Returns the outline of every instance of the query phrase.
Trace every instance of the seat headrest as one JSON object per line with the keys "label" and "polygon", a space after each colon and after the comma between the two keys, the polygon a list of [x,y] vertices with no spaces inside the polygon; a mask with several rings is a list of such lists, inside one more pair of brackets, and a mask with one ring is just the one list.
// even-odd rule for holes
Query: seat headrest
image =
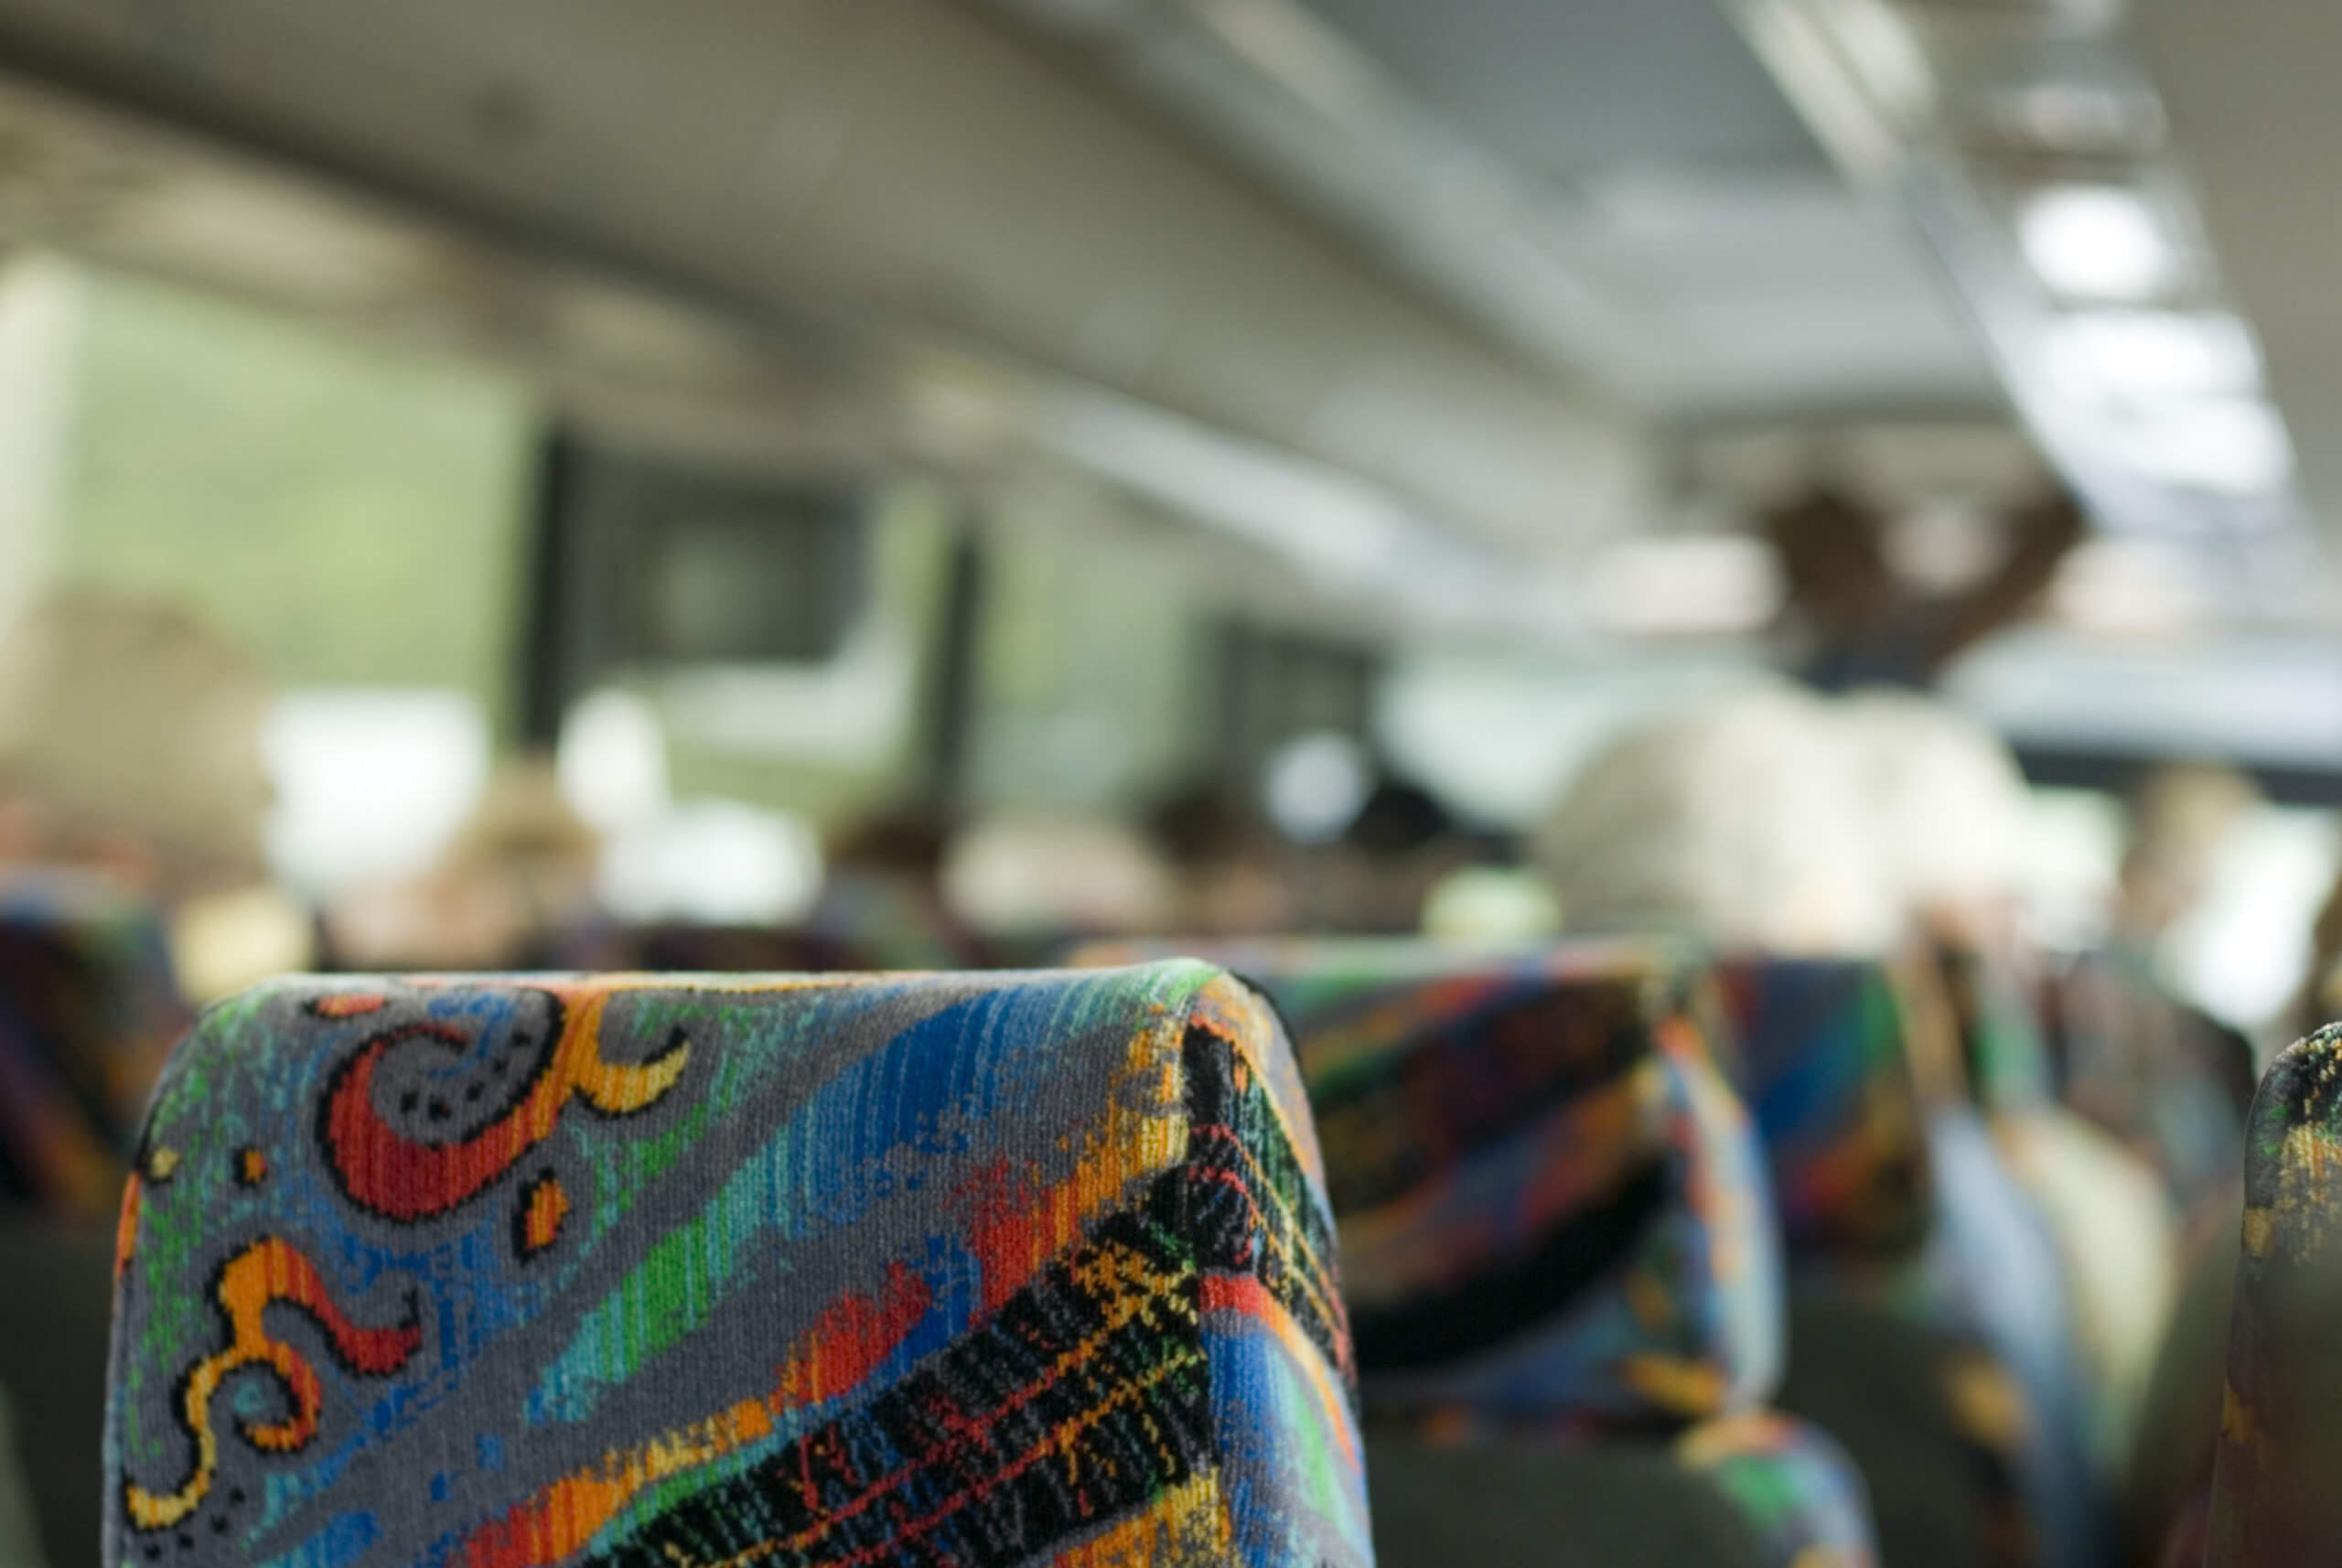
{"label": "seat headrest", "polygon": [[1781,1353],[1779,1257],[1763,1168],[1745,1114],[1714,1064],[1690,995],[1698,970],[1671,949],[1610,942],[1509,957],[1472,956],[1420,943],[1330,940],[1214,950],[1270,993],[1292,1027],[1326,1153],[1369,1407],[1614,1425],[1680,1422],[1749,1406],[1776,1385]]}
{"label": "seat headrest", "polygon": [[107,1451],[108,1563],[345,1564],[941,1561],[1370,1561],[1345,1325],[1317,1149],[1286,1040],[1258,993],[1205,964],[1074,974],[283,981],[210,1010],[166,1069],[123,1212]]}
{"label": "seat headrest", "polygon": [[1888,971],[1875,960],[1782,960],[1743,957],[1720,964],[1716,979],[1727,1026],[1726,1058],[1758,1131],[1791,1255],[1862,1261],[1907,1258],[1926,1243],[1934,1216],[1932,1177],[1918,1091],[1905,1048],[1902,1011]]}

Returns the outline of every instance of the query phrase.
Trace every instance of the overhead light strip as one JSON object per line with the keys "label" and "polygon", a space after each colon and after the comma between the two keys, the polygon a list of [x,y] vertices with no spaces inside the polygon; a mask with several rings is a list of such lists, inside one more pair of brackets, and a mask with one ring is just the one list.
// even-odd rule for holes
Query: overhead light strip
{"label": "overhead light strip", "polygon": [[1912,71],[1894,59],[1876,15],[1900,17],[1906,38],[1939,40],[1944,18],[1985,19],[1977,6],[1887,5],[1885,0],[1733,0],[1744,35],[1852,180],[1907,214],[1928,234],[1974,314],[2021,415],[2045,450],[2109,522],[2140,531],[2249,536],[2302,531],[2290,438],[2261,387],[2261,363],[2248,325],[2223,303],[2184,187],[2160,157],[2137,152],[2165,138],[2161,109],[2122,84],[2144,81],[2108,6],[1993,5],[1989,19],[2015,34],[2054,24],[2065,55],[2034,58],[2091,61],[2064,99],[2047,69],[2026,77],[2022,89],[2035,114],[2081,122],[2101,155],[2091,177],[2054,176],[2034,186],[2025,168],[1963,138],[1963,130],[2009,104],[2011,88],[1961,75],[1973,58],[1948,54],[1933,75],[1938,98],[1918,114]]}

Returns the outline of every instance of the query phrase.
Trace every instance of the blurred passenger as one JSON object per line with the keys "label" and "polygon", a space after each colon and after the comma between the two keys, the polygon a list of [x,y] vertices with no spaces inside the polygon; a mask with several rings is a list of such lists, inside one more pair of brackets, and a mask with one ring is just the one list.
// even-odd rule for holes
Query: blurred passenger
{"label": "blurred passenger", "polygon": [[1178,882],[1172,869],[1137,831],[1103,817],[1066,812],[1016,814],[983,822],[954,842],[942,879],[952,912],[999,950],[1037,961],[1050,961],[1080,939],[1155,935],[1177,929]]}
{"label": "blurred passenger", "polygon": [[0,646],[0,865],[71,867],[99,875],[165,911],[182,982],[198,1001],[210,1001],[275,972],[308,967],[314,950],[308,914],[269,886],[262,839],[272,792],[261,739],[269,691],[257,671],[238,650],[184,612],[163,601],[76,590],[53,596],[26,616]]}
{"label": "blurred passenger", "polygon": [[187,1015],[174,971],[214,993],[308,961],[306,917],[266,886],[262,832],[270,793],[260,738],[267,690],[234,649],[167,604],[76,591],[38,605],[0,642],[0,1374],[19,1465],[0,1484],[0,1533],[31,1528],[38,1543],[0,1541],[12,1562],[96,1562],[100,1501],[88,1478],[103,1396],[112,1228],[151,1083]]}
{"label": "blurred passenger", "polygon": [[1295,925],[1295,908],[1289,872],[1277,833],[1266,815],[1233,789],[1208,780],[1179,789],[1157,802],[1145,817],[1146,834],[1178,880],[1170,931],[1197,937],[1237,937],[1282,933]]}
{"label": "blurred passenger", "polygon": [[2056,968],[2043,990],[2063,1099],[2079,1113],[2115,1135],[2157,1167],[2185,1217],[2191,1248],[2232,1213],[2242,1166],[2244,1119],[2257,1079],[2250,1041],[2174,993],[2159,973],[2165,939],[2202,900],[2225,846],[2261,799],[2256,785],[2234,770],[2206,763],[2154,768],[2132,794],[2126,845],[2108,941],[2100,950],[2069,957]]}
{"label": "blurred passenger", "polygon": [[86,865],[160,903],[264,880],[262,832],[270,789],[260,739],[267,690],[251,664],[190,618],[165,603],[77,591],[54,597],[24,618],[0,653],[0,858]]}
{"label": "blurred passenger", "polygon": [[1862,805],[1826,704],[1790,687],[1767,686],[1703,703],[1617,741],[1585,768],[1531,840],[1531,857],[1549,880],[1571,932],[1681,932],[1721,946],[1791,957],[1883,954],[1895,936],[1889,908],[1871,871]]}
{"label": "blurred passenger", "polygon": [[955,828],[950,813],[938,805],[913,803],[874,814],[847,829],[830,847],[822,892],[805,923],[808,931],[855,955],[865,968],[919,971],[980,966],[985,958],[979,941],[951,909],[943,888],[944,867]]}
{"label": "blurred passenger", "polygon": [[[102,1257],[152,1084],[186,1019],[167,927],[215,929],[220,899],[237,899],[262,882],[261,826],[269,793],[259,742],[264,688],[243,660],[185,616],[156,603],[79,593],[48,600],[0,642],[0,1255]],[[38,1473],[55,1434],[86,1432],[83,1406],[102,1399],[105,1273],[39,1261],[0,1269],[0,1336],[16,1334],[23,1346],[0,1345],[0,1368]],[[79,1473],[72,1491],[40,1484],[35,1491],[55,1556],[61,1531],[95,1552],[96,1520]],[[300,964],[304,952],[263,953],[266,969]],[[64,1325],[44,1346],[25,1324],[52,1320]],[[59,1378],[27,1383],[27,1369]]]}
{"label": "blurred passenger", "polygon": [[328,930],[336,964],[355,969],[472,971],[535,967],[549,941],[589,914],[602,842],[564,800],[553,766],[541,758],[507,764],[492,779],[481,801],[433,866],[416,878],[345,898],[329,913]]}
{"label": "blurred passenger", "polygon": [[2004,564],[1986,582],[1954,598],[1916,597],[1897,581],[1882,537],[1883,521],[1875,510],[1839,489],[1822,485],[1766,518],[1767,530],[1781,562],[1794,628],[1807,647],[1799,663],[1799,677],[1823,691],[1843,692],[1870,684],[1930,688],[1949,663],[2023,616],[2052,580],[2061,561],[2086,532],[2086,521],[2069,495],[2052,495],[2025,509],[2014,519],[2014,538]]}
{"label": "blurred passenger", "polygon": [[2105,949],[2071,959],[2046,990],[2066,1101],[2154,1164],[2183,1216],[2182,1253],[2188,1260],[2152,1374],[2143,1390],[2135,1442],[2122,1489],[2128,1561],[2157,1563],[2166,1543],[2200,1532],[2221,1419],[2230,1305],[2239,1245],[2245,1114],[2257,1081],[2251,1047],[2240,1034],[2175,998],[2157,974],[2161,943],[2201,899],[2223,847],[2261,797],[2249,779],[2216,765],[2188,764],[2155,769],[2133,790],[2117,897]]}
{"label": "blurred passenger", "polygon": [[[1833,1251],[1798,1258],[1789,1301],[1791,1366],[1792,1411],[1837,1420],[1866,1440],[1858,1455],[1873,1489],[1883,1535],[1928,1561],[2051,1563],[2079,1568],[2088,1559],[2089,1484],[2073,1423],[2064,1293],[2055,1249],[1954,1088],[1947,1045],[1928,1050],[1921,1019],[1891,1007],[1881,1044],[1902,1061],[1884,1078],[1914,1093],[1928,1200],[1918,1251],[1882,1265],[1854,1265]],[[1902,934],[1898,879],[1883,874],[1860,748],[1831,704],[1793,688],[1764,687],[1704,703],[1616,741],[1581,771],[1533,846],[1573,931],[1680,933],[1732,950],[1795,959],[1888,959]],[[2022,1517],[1982,1531],[2000,1547],[1962,1549],[1928,1521],[1955,1515],[1971,1535],[2002,1498],[2002,1473],[2022,1477]],[[1942,1452],[1928,1437],[1949,1432],[1973,1448],[1974,1474],[1947,1474],[1920,1456]],[[1876,1166],[1883,1188],[1858,1200],[1891,1211],[1914,1185],[1891,1161]],[[1833,1180],[1867,1179],[1875,1149],[1853,1151]],[[1980,1340],[1989,1353],[1945,1360],[1946,1346]],[[1865,1113],[1866,1138],[1909,1122]],[[1930,1369],[1897,1383],[1890,1374],[1904,1360]],[[1900,1401],[1890,1417],[1877,1416],[1879,1399]]]}
{"label": "blurred passenger", "polygon": [[2201,762],[2162,766],[2148,772],[2128,800],[2125,849],[2122,864],[2115,929],[2120,943],[2149,950],[2203,900],[2222,854],[2264,798],[2252,779],[2230,767]]}
{"label": "blurred passenger", "polygon": [[2031,800],[2021,769],[2006,746],[1989,731],[1933,699],[1905,693],[1874,690],[1842,700],[1832,710],[1850,744],[1849,760],[1874,830],[1875,864],[1898,925],[1998,954],[2017,951],[2030,829]]}
{"label": "blurred passenger", "polygon": [[[2177,1273],[2174,1215],[2161,1185],[2145,1163],[2054,1101],[2047,1053],[2032,1012],[2019,917],[2031,809],[2023,776],[2004,745],[1981,726],[1939,703],[1913,695],[1875,692],[1847,701],[1842,713],[1877,834],[1878,866],[1907,924],[1935,961],[1914,972],[1915,983],[1937,984],[1961,1047],[1959,1067],[1998,1148],[2054,1232],[2070,1296],[2072,1326],[2087,1361],[2091,1451],[2106,1475],[2122,1461],[2168,1318]],[[2057,1383],[2066,1347],[2044,1342],[2030,1348],[2044,1387]],[[1940,1123],[1939,1157],[1976,1158],[1956,1118]]]}
{"label": "blurred passenger", "polygon": [[1309,922],[1316,929],[1368,936],[1414,934],[1423,929],[1427,901],[1434,888],[1452,874],[1481,859],[1481,848],[1431,792],[1412,781],[1386,774],[1377,782],[1339,839],[1318,856],[1320,875]]}

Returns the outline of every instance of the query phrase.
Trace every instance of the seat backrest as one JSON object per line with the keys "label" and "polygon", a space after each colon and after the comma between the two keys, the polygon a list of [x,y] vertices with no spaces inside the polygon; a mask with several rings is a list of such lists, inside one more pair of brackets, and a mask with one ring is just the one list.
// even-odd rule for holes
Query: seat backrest
{"label": "seat backrest", "polygon": [[2342,1560],[2342,1026],[2334,1026],[2283,1051],[2267,1070],[2253,1105],[2248,1130],[2241,1251],[2238,1267],[2206,1563],[2209,1568],[2270,1568]]}
{"label": "seat backrest", "polygon": [[1880,1261],[1914,1255],[1925,1243],[1934,1219],[1933,1184],[1918,1090],[1905,1050],[1901,1005],[1885,968],[1876,961],[1737,958],[1718,966],[1718,989],[1727,1024],[1725,1057],[1759,1131],[1791,1255]]}
{"label": "seat backrest", "polygon": [[1291,1026],[1325,1146],[1368,1406],[1388,1412],[1438,1410],[1619,1428],[1674,1424],[1753,1406],[1773,1388],[1780,1366],[1780,1262],[1765,1175],[1746,1117],[1711,1058],[1694,1000],[1698,966],[1667,946],[1605,942],[1512,956],[1475,956],[1409,940],[1284,941],[1206,950],[1268,993]]}
{"label": "seat backrest", "polygon": [[1729,1025],[1727,1056],[1758,1126],[1783,1208],[1791,1261],[1859,1287],[1869,1302],[1927,1327],[1978,1337],[2023,1405],[2020,1418],[2003,1423],[2007,1459],[2050,1562],[2082,1564],[2091,1552],[2091,1485],[2082,1447],[2084,1411],[2062,1266],[2053,1235],[2013,1175],[1978,1110],[1955,1090],[1959,1074],[1945,1075],[1933,1094],[1915,1065],[1911,1019],[1894,972],[1882,961],[1738,958],[1721,966],[1719,986]]}
{"label": "seat backrest", "polygon": [[275,983],[209,1012],[165,1072],[123,1219],[108,1424],[108,1563],[410,1564],[945,1563],[1369,1563],[1348,1347],[1316,1141],[1284,1037],[1258,994],[1202,963],[1101,972],[953,976],[631,977]]}
{"label": "seat backrest", "polygon": [[165,1056],[190,1018],[174,983],[161,923],[150,908],[105,885],[70,873],[47,871],[0,875],[0,1205],[37,1208],[65,1219],[110,1218],[117,1202],[140,1115]]}
{"label": "seat backrest", "polygon": [[2242,1165],[2243,1125],[2255,1081],[2251,1044],[2242,1035],[2174,996],[2156,976],[2148,954],[2122,948],[2075,955],[2054,969],[2040,988],[2062,1103],[2152,1160],[2183,1213],[2204,1229],[2232,1219]]}

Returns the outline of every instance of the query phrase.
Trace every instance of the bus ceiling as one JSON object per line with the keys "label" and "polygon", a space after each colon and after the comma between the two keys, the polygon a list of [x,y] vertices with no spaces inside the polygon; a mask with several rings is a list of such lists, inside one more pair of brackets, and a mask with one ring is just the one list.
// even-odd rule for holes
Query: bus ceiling
{"label": "bus ceiling", "polygon": [[[0,119],[9,237],[238,290],[357,328],[483,351],[521,368],[563,419],[622,428],[664,446],[814,467],[905,459],[981,482],[1038,467],[1079,475],[1413,624],[1544,633],[1570,624],[1582,575],[1634,534],[1702,532],[1819,471],[1851,472],[1904,502],[2004,503],[2039,480],[2036,452],[2085,496],[2102,527],[2189,553],[2222,618],[2296,623],[2328,612],[2289,437],[2186,180],[2158,88],[2170,65],[2108,5],[1644,0],[1627,7],[1379,0],[675,0],[654,9],[615,3],[153,5],[0,0]],[[2110,401],[2100,382],[2143,365],[2186,383]],[[2080,276],[2111,253],[2131,275]]]}

